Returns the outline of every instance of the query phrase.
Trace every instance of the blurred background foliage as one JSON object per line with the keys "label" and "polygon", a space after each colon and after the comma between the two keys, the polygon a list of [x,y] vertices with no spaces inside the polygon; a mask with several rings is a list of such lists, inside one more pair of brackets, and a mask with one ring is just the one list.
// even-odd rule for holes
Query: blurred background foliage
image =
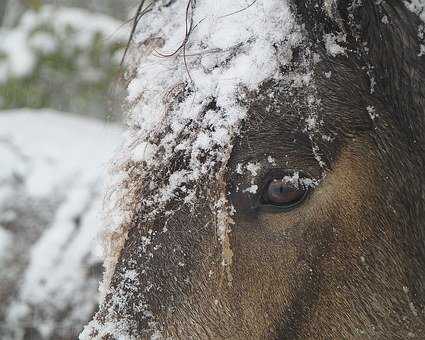
{"label": "blurred background foliage", "polygon": [[123,87],[120,81],[120,70],[119,66],[123,50],[128,39],[129,21],[137,4],[137,0],[94,0],[90,1],[76,0],[0,0],[0,110],[20,108],[47,108],[86,115],[104,120],[117,121],[121,119],[120,100],[123,94]]}

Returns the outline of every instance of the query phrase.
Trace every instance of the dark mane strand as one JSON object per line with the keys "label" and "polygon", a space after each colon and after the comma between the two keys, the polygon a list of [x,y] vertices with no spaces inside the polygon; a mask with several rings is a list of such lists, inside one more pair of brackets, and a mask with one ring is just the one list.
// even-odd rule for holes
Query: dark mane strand
{"label": "dark mane strand", "polygon": [[123,65],[131,43],[134,37],[135,31],[139,22],[140,22],[141,18],[152,9],[152,6],[154,2],[151,2],[145,9],[144,6],[147,0],[142,0],[139,5],[136,11],[136,12],[135,16],[129,21],[133,21],[133,23],[132,27],[126,47],[123,55],[120,64]]}

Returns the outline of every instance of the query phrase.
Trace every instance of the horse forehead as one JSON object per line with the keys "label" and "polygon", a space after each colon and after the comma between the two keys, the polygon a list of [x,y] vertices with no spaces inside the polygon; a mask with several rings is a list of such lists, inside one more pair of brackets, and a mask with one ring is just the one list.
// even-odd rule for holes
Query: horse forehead
{"label": "horse forehead", "polygon": [[[134,103],[130,121],[134,127],[129,144],[137,146],[129,157],[146,162],[149,174],[158,172],[159,167],[177,170],[167,174],[171,181],[178,186],[188,179],[197,179],[212,172],[207,165],[225,163],[242,121],[253,116],[247,113],[252,103],[246,98],[253,96],[268,95],[258,88],[266,81],[291,75],[281,73],[281,68],[292,61],[292,49],[302,44],[305,37],[295,18],[290,2],[276,0],[247,2],[243,0],[229,2],[222,0],[215,2],[189,2],[190,6],[182,1],[174,1],[165,6],[160,2],[155,2],[151,11],[143,17],[135,41],[142,46],[143,61],[136,67],[135,76],[129,87],[129,100]],[[176,158],[187,158],[187,162],[176,161]],[[291,73],[308,74],[306,70]],[[274,100],[264,101],[269,107]],[[303,78],[301,74],[297,79],[302,82]]]}

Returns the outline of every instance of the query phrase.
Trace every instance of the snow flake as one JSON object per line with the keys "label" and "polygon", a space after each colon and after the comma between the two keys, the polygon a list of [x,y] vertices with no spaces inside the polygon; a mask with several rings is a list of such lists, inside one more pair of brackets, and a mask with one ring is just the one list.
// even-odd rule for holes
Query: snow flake
{"label": "snow flake", "polygon": [[244,193],[247,193],[256,194],[258,190],[258,185],[251,185],[251,186],[243,190]]}
{"label": "snow flake", "polygon": [[374,106],[367,106],[366,109],[371,119],[374,120],[378,117],[380,116],[377,114]]}
{"label": "snow flake", "polygon": [[346,42],[346,35],[344,34],[336,35],[332,33],[330,33],[324,35],[325,46],[327,51],[331,56],[335,57],[340,54],[346,55],[346,50],[341,44]]}

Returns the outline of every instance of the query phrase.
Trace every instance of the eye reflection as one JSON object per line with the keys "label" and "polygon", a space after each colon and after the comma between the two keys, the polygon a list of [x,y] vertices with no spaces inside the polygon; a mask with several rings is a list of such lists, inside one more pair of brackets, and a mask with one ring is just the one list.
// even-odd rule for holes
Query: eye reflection
{"label": "eye reflection", "polygon": [[290,208],[294,207],[303,202],[306,197],[308,193],[309,189],[300,179],[290,180],[286,178],[273,178],[265,185],[262,202],[263,204],[285,208]]}

